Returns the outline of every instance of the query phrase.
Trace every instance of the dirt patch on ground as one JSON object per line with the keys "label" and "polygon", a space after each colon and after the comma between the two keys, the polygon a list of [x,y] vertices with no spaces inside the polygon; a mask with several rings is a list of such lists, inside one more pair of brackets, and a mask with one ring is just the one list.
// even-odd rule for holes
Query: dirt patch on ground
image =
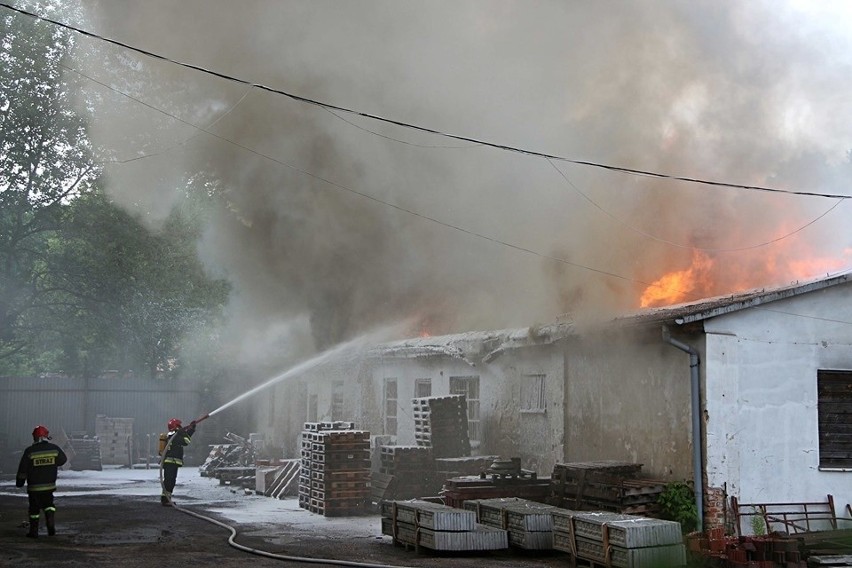
{"label": "dirt patch on ground", "polygon": [[[242,566],[304,566],[308,563],[272,559],[238,550],[228,544],[229,530],[171,508],[162,507],[155,497],[111,495],[100,492],[86,494],[76,487],[78,493],[65,493],[57,497],[57,536],[47,537],[43,526],[39,539],[25,538],[26,497],[22,490],[0,493],[0,565],[15,567],[32,566],[47,567],[168,567],[197,565],[206,567],[228,568]],[[558,552],[534,553],[513,550],[481,554],[468,553],[448,555],[414,551],[392,545],[390,537],[374,534],[354,538],[310,526],[300,528],[281,524],[235,522],[216,512],[222,510],[222,503],[212,506],[184,499],[181,506],[233,526],[238,532],[236,543],[273,554],[399,566],[428,567],[446,566],[461,567],[512,567],[525,568],[567,565],[569,556]],[[332,566],[318,560],[310,565]]]}

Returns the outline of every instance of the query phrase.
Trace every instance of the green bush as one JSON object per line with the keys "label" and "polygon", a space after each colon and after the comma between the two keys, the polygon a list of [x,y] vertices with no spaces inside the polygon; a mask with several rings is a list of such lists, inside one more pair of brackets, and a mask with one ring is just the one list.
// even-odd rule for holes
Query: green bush
{"label": "green bush", "polygon": [[698,523],[698,514],[695,502],[695,495],[693,489],[685,483],[681,482],[673,482],[666,485],[664,490],[658,499],[658,503],[662,508],[662,517],[667,520],[677,521],[681,524],[682,532],[685,534],[696,530]]}

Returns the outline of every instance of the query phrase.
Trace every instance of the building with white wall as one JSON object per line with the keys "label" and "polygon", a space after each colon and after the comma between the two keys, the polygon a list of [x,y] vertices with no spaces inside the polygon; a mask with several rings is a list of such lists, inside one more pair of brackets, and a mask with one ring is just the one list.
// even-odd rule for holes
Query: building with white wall
{"label": "building with white wall", "polygon": [[541,327],[410,339],[378,346],[358,360],[336,362],[311,372],[268,408],[289,408],[268,419],[280,437],[295,440],[304,420],[352,420],[375,435],[385,435],[398,446],[415,443],[411,398],[458,393],[467,395],[469,427],[475,454],[522,458],[523,467],[547,475],[558,462],[610,460],[642,462],[644,475],[670,481],[690,480],[703,490],[697,496],[707,526],[724,522],[729,496],[744,502],[814,502],[832,494],[841,513],[852,500],[852,282],[848,274],[771,290],[761,290],[636,313],[591,329],[577,330],[565,322]]}

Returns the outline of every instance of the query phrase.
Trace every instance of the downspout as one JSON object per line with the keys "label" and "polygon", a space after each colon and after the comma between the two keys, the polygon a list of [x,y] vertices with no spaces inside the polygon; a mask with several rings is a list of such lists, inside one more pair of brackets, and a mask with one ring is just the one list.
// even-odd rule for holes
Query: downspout
{"label": "downspout", "polygon": [[700,408],[700,390],[699,367],[700,361],[698,352],[691,346],[673,338],[668,327],[664,325],[662,329],[662,339],[675,347],[689,354],[690,358],[691,400],[693,457],[693,477],[695,500],[697,511],[697,531],[703,531],[703,484],[701,451],[702,447],[700,420],[701,413]]}

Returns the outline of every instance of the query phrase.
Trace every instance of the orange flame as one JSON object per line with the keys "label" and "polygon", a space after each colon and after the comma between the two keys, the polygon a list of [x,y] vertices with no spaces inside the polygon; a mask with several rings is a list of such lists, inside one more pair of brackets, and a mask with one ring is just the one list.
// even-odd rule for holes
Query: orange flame
{"label": "orange flame", "polygon": [[688,269],[669,272],[647,287],[640,298],[640,307],[653,307],[678,303],[692,297],[697,288],[700,291],[709,288],[709,273],[715,263],[710,257],[700,251],[696,250],[693,254],[692,264]]}
{"label": "orange flame", "polygon": [[727,265],[725,275],[713,272],[715,260],[701,251],[694,251],[691,266],[686,269],[670,271],[648,286],[641,295],[640,304],[642,308],[663,306],[725,294],[733,293],[762,286],[779,286],[812,279],[845,269],[852,258],[852,248],[846,248],[837,256],[821,256],[799,250],[789,250],[768,254],[764,254],[740,261],[737,265]]}

